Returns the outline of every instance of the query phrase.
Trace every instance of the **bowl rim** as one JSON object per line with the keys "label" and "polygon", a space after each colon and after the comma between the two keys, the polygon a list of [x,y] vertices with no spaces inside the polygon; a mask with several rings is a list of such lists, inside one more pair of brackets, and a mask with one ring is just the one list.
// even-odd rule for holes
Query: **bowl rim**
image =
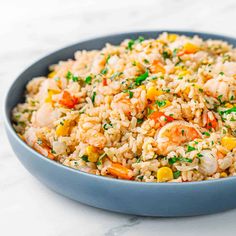
{"label": "bowl rim", "polygon": [[12,88],[22,74],[36,64],[39,63],[46,58],[58,53],[63,50],[66,50],[70,48],[79,44],[84,43],[95,40],[100,40],[113,37],[123,37],[132,35],[136,35],[149,34],[155,33],[158,35],[165,32],[170,33],[174,33],[182,35],[197,35],[201,37],[204,36],[209,39],[212,37],[215,38],[219,38],[219,40],[232,41],[236,42],[236,38],[229,36],[218,34],[204,32],[200,31],[184,30],[167,30],[156,30],[138,31],[134,31],[120,32],[112,34],[99,35],[98,37],[91,37],[63,47],[46,54],[40,57],[35,60],[18,75],[10,84],[7,89],[5,93],[4,100],[4,108],[3,117],[5,128],[16,141],[32,154],[32,158],[39,158],[43,161],[46,161],[48,164],[53,165],[57,168],[61,168],[67,171],[71,172],[75,174],[83,175],[89,178],[93,178],[97,180],[110,181],[122,184],[125,184],[141,186],[148,186],[179,187],[183,186],[187,187],[214,184],[219,184],[227,182],[236,182],[236,176],[232,176],[224,178],[208,180],[188,182],[166,182],[162,183],[156,182],[142,182],[127,180],[112,178],[105,176],[98,175],[92,174],[67,166],[55,161],[48,158],[44,156],[25,143],[17,134],[14,129],[12,124],[10,114],[8,116],[8,112],[7,103],[10,96],[10,92]]}

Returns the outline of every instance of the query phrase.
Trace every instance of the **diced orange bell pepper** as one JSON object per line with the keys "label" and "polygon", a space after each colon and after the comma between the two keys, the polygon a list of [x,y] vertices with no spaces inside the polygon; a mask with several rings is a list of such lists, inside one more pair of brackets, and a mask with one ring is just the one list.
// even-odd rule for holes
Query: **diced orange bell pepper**
{"label": "diced orange bell pepper", "polygon": [[216,120],[215,116],[213,120],[210,120],[209,116],[207,114],[207,121],[206,128],[210,130],[210,129],[214,128],[212,129],[216,129],[218,125],[217,118]]}
{"label": "diced orange bell pepper", "polygon": [[150,68],[151,72],[153,73],[157,73],[162,72],[160,73],[165,74],[166,71],[162,64],[157,60],[154,60]]}
{"label": "diced orange bell pepper", "polygon": [[181,56],[185,54],[192,54],[197,52],[198,51],[198,47],[195,45],[191,43],[187,43],[183,46],[183,50],[182,50],[176,55]]}
{"label": "diced orange bell pepper", "polygon": [[59,101],[60,104],[66,107],[70,108],[74,108],[75,106],[78,102],[79,101],[77,97],[72,96],[68,91],[63,91],[63,93],[61,99]]}
{"label": "diced orange bell pepper", "polygon": [[[158,111],[154,112],[151,114],[150,115],[148,118],[153,120],[157,123],[159,123],[163,126],[167,123],[174,121],[174,118],[170,116],[165,115],[163,112],[159,112]],[[163,120],[159,118],[164,117],[166,118]]]}

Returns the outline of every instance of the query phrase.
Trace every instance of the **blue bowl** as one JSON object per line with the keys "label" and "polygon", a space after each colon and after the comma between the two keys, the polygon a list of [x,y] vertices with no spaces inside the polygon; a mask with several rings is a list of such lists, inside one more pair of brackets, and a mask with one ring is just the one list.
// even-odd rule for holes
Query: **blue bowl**
{"label": "blue bowl", "polygon": [[[11,123],[11,111],[16,104],[23,101],[25,88],[26,84],[34,77],[48,74],[48,66],[56,63],[61,60],[72,58],[75,51],[82,50],[101,49],[108,42],[114,44],[118,44],[123,40],[127,38],[135,39],[139,36],[146,38],[154,38],[164,31],[151,31],[149,32],[140,32],[119,34],[97,38],[81,42],[57,51],[43,58],[32,65],[27,69],[14,81],[9,90],[6,98],[5,107],[5,125],[9,141],[17,157],[27,170],[40,181],[55,191],[70,198],[95,207],[117,212],[145,216],[160,216],[164,217],[187,216],[209,214],[227,210],[236,207],[236,178],[232,177],[210,181],[183,183],[145,183],[120,180],[89,174],[64,166],[43,156],[35,151],[20,139],[15,132]],[[188,36],[198,35],[204,39],[219,39],[227,41],[236,47],[236,39],[223,36],[196,32],[181,32],[177,31],[170,33],[184,34]]]}

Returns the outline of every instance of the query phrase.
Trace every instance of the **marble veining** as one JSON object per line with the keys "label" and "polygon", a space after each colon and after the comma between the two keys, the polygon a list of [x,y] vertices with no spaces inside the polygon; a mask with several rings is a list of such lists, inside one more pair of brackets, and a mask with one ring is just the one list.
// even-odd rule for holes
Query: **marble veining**
{"label": "marble veining", "polygon": [[[196,1],[184,0],[150,0],[146,1],[138,0],[113,1],[105,0],[43,0],[39,1],[21,0],[0,0],[0,75],[1,80],[0,93],[0,103],[3,108],[3,98],[8,87],[17,75],[32,62],[54,50],[84,39],[111,33],[143,30],[166,29],[190,30],[224,34],[236,37],[236,28],[234,24],[236,17],[236,0],[200,0]],[[89,207],[68,199],[53,192],[34,179],[21,165],[10,148],[3,127],[3,116],[1,111],[0,116],[0,212],[0,235],[7,236],[11,235],[58,236],[70,235],[90,236],[97,235],[114,236],[165,235],[172,236],[203,235],[214,236],[226,234],[230,236],[236,235],[235,219],[236,215],[236,210],[208,216],[183,218],[159,218],[141,217],[118,214]]]}

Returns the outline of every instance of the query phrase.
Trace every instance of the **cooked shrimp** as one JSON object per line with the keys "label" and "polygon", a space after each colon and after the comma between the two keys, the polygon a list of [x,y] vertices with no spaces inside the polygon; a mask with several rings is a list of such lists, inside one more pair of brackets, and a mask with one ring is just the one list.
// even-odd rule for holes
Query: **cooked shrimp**
{"label": "cooked shrimp", "polygon": [[168,154],[171,151],[175,150],[176,147],[182,144],[193,140],[201,137],[201,133],[190,123],[183,121],[174,121],[170,123],[169,123],[162,127],[158,133],[157,138],[158,147],[160,152],[164,155]]}
{"label": "cooked shrimp", "polygon": [[218,167],[216,154],[212,151],[208,150],[204,150],[200,152],[200,156],[199,171],[200,172],[205,175],[208,176],[214,174],[217,170]]}
{"label": "cooked shrimp", "polygon": [[121,110],[123,111],[125,115],[129,115],[132,113],[134,116],[134,112],[136,114],[143,112],[143,111],[146,107],[147,103],[146,96],[145,97],[146,91],[141,88],[136,88],[138,89],[134,89],[127,92],[123,92],[118,94],[114,96],[113,102],[111,104],[112,109],[117,110]]}
{"label": "cooked shrimp", "polygon": [[104,148],[105,145],[107,140],[106,141],[106,137],[101,133],[96,131],[96,130],[91,129],[89,130],[85,133],[85,134],[84,138],[83,138],[85,142],[92,146],[99,148]]}
{"label": "cooked shrimp", "polygon": [[41,143],[37,143],[38,140],[37,129],[32,127],[28,129],[27,129],[24,135],[24,136],[26,143],[41,154],[51,159],[53,159],[56,157],[51,153],[51,149],[46,143],[46,142],[41,140]]}
{"label": "cooked shrimp", "polygon": [[222,101],[226,101],[229,100],[230,94],[235,91],[231,91],[232,80],[228,78],[224,78],[224,80],[220,78],[214,78],[209,80],[205,83],[205,84],[203,88],[205,93],[210,96],[212,96],[216,98],[220,98]]}
{"label": "cooked shrimp", "polygon": [[61,114],[60,111],[53,109],[52,105],[48,103],[44,103],[38,110],[38,111],[33,114],[32,119],[32,124],[36,127],[51,127],[53,126],[53,122],[59,119]]}

